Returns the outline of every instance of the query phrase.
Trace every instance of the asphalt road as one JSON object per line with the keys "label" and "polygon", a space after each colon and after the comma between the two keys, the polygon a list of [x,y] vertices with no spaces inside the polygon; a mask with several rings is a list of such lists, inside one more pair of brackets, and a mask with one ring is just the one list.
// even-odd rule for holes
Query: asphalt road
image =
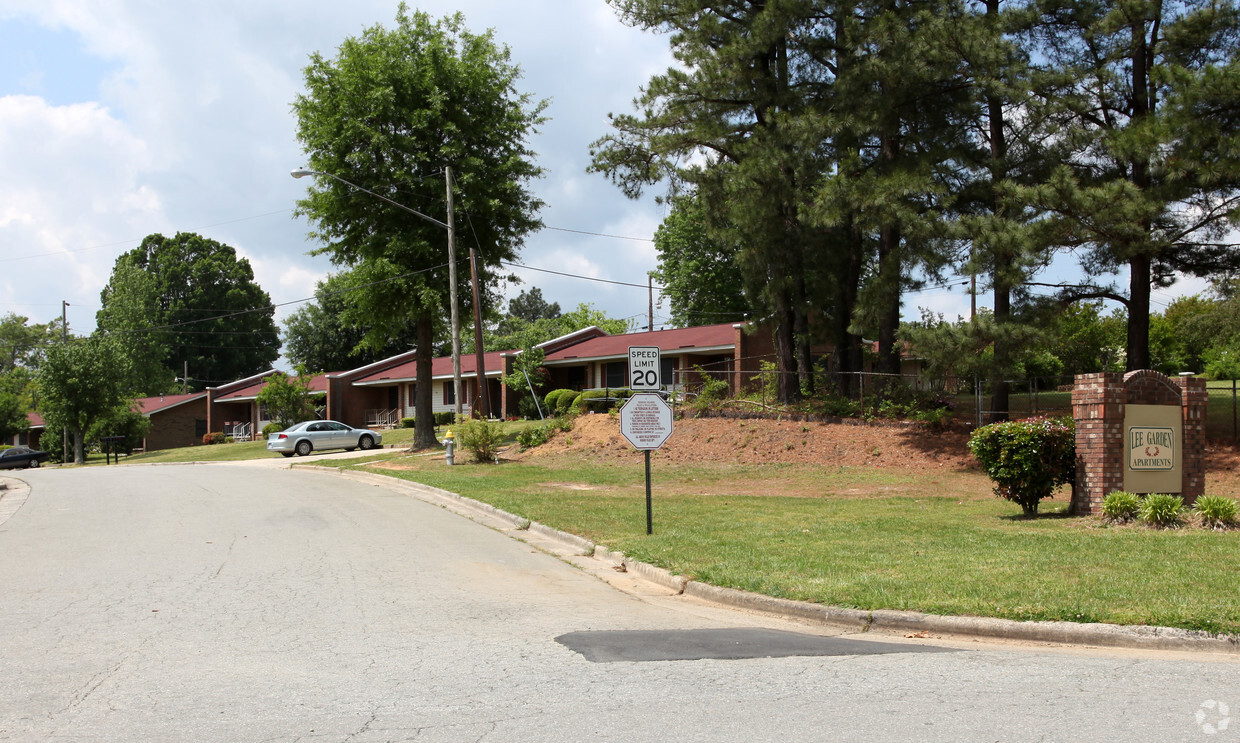
{"label": "asphalt road", "polygon": [[1125,741],[1240,741],[1240,665],[1234,659],[1146,653],[1062,650],[851,635],[727,611],[651,591],[635,597],[520,541],[406,495],[322,473],[241,464],[40,470],[20,474],[31,486],[28,500],[0,525],[0,740],[24,741]]}

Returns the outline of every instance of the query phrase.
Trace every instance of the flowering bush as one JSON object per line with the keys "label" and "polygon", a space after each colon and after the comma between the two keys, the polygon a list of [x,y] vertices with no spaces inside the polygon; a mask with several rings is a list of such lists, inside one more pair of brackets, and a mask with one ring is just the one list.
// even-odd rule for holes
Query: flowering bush
{"label": "flowering bush", "polygon": [[1075,472],[1075,433],[1072,418],[1037,418],[997,423],[977,429],[970,438],[969,447],[987,474],[995,483],[994,491],[998,496],[1019,504],[1027,517],[1036,515],[1041,500],[1052,496],[1054,489],[1073,480]]}

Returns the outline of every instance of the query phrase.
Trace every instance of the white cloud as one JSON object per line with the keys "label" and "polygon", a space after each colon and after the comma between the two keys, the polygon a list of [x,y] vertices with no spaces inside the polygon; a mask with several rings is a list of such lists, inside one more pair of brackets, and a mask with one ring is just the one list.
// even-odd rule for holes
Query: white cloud
{"label": "white cloud", "polygon": [[154,226],[162,226],[160,196],[140,180],[150,158],[146,146],[105,108],[93,102],[55,107],[34,96],[0,96],[0,170],[6,174],[0,182],[0,244],[6,246],[0,261],[7,296],[18,298],[18,303],[58,305],[62,298],[84,307],[76,313],[74,327],[93,326],[93,313],[84,308],[98,303],[98,295],[108,277],[118,242],[132,248]]}

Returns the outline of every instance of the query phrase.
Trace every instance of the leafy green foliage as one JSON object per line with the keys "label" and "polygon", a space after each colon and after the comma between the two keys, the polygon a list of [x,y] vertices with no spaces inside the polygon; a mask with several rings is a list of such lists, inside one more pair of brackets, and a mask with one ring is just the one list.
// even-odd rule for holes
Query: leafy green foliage
{"label": "leafy green foliage", "polygon": [[741,321],[751,314],[751,306],[745,298],[742,275],[737,264],[737,245],[722,243],[719,235],[708,234],[707,225],[710,210],[695,190],[694,194],[672,198],[671,211],[656,231],[654,239],[658,257],[658,267],[654,274],[655,281],[662,287],[661,294],[669,300],[672,326],[679,327]]}
{"label": "leafy green foliage", "polygon": [[266,407],[271,420],[278,424],[282,430],[297,423],[314,417],[315,407],[309,391],[309,378],[304,374],[299,373],[295,378],[281,372],[277,372],[264,378],[265,385],[255,398],[258,404]]}
{"label": "leafy green foliage", "polygon": [[1125,491],[1113,491],[1104,497],[1102,505],[1102,514],[1104,518],[1116,522],[1123,523],[1134,520],[1139,516],[1142,504],[1141,496]]}
{"label": "leafy green foliage", "polygon": [[1222,496],[1210,495],[1201,495],[1194,503],[1193,510],[1199,517],[1204,526],[1212,528],[1228,527],[1235,525],[1240,507],[1236,500]]}
{"label": "leafy green foliage", "polygon": [[1217,380],[1231,380],[1240,379],[1240,344],[1234,341],[1225,345],[1213,346],[1205,350],[1202,355],[1204,367],[1203,371],[1209,378]]}
{"label": "leafy green foliage", "polygon": [[278,433],[284,429],[277,422],[269,422],[262,427],[261,434],[262,438],[265,439],[274,433]]}
{"label": "leafy green foliage", "polygon": [[120,256],[101,295],[102,308],[95,317],[99,328],[116,337],[130,360],[130,389],[135,396],[164,393],[180,387],[173,381],[187,362],[191,377],[189,387],[196,390],[268,370],[279,354],[279,338],[269,295],[256,283],[248,259],[239,258],[232,247],[192,233],[179,233],[170,238],[156,233],[145,238],[139,247]]}
{"label": "leafy green foliage", "polygon": [[394,336],[369,344],[364,343],[370,323],[364,313],[359,310],[352,298],[355,291],[359,291],[357,279],[346,271],[333,274],[316,285],[314,302],[306,304],[286,319],[284,330],[284,353],[294,367],[320,372],[342,371],[369,364],[406,351],[416,345],[416,340],[408,328],[401,329]]}
{"label": "leafy green foliage", "polygon": [[49,347],[35,377],[38,407],[49,431],[67,428],[74,436],[74,459],[77,464],[84,464],[86,435],[94,424],[129,410],[133,399],[127,392],[131,377],[130,358],[113,339],[98,336],[89,338],[76,338],[67,343]]}
{"label": "leafy green foliage", "polygon": [[86,438],[88,442],[99,442],[102,437],[124,436],[124,440],[111,445],[114,452],[129,455],[141,442],[144,436],[150,431],[151,420],[139,412],[131,409],[115,412],[107,417],[95,422],[87,433]]}
{"label": "leafy green foliage", "polygon": [[994,492],[1000,497],[1018,504],[1026,516],[1036,516],[1040,500],[1053,496],[1054,488],[1072,481],[1075,470],[1075,434],[1073,421],[1069,418],[1054,419],[1042,417],[993,424],[979,428],[970,437],[969,448],[987,474],[995,483]]}
{"label": "leafy green foliage", "polygon": [[554,424],[550,423],[540,425],[532,426],[521,431],[516,435],[516,440],[523,450],[539,446],[549,440],[555,428]]}
{"label": "leafy green foliage", "polygon": [[533,287],[528,290],[521,291],[517,297],[509,300],[508,307],[508,314],[511,318],[529,323],[535,323],[539,320],[548,319],[552,320],[557,319],[561,316],[561,309],[559,303],[549,303],[544,299],[540,288]]}
{"label": "leafy green foliage", "polygon": [[454,433],[461,447],[470,451],[473,455],[474,461],[482,463],[494,461],[498,455],[498,451],[503,435],[503,425],[498,421],[471,419],[457,426]]}
{"label": "leafy green foliage", "polygon": [[[306,92],[294,100],[299,138],[308,156],[308,167],[323,173],[297,208],[312,220],[321,249],[337,265],[347,266],[361,288],[350,295],[354,318],[364,318],[368,329],[362,344],[378,348],[414,328],[419,375],[428,374],[436,330],[449,312],[446,229],[409,210],[441,219],[446,213],[447,189],[443,180],[431,176],[451,165],[456,209],[470,216],[471,236],[476,240],[480,284],[489,289],[504,276],[500,262],[514,260],[524,237],[539,226],[537,215],[542,205],[528,184],[542,174],[528,145],[547,105],[517,91],[520,71],[491,33],[470,34],[459,14],[438,21],[400,5],[392,29],[374,25],[343,41],[332,59],[315,52],[304,71]],[[415,448],[435,447],[430,384],[417,386],[415,401]],[[493,299],[491,290],[482,292],[484,303]]]}
{"label": "leafy green foliage", "polygon": [[574,400],[572,404],[573,410],[579,414],[589,412],[602,413],[618,407],[633,394],[631,390],[624,388],[613,388],[609,389],[582,391]]}
{"label": "leafy green foliage", "polygon": [[1170,528],[1182,524],[1183,501],[1182,497],[1170,494],[1148,494],[1143,500],[1140,512],[1140,517],[1142,521],[1152,526],[1163,528]]}
{"label": "leafy green foliage", "polygon": [[569,389],[558,389],[548,392],[544,399],[548,415],[559,416],[566,414],[571,407],[573,402],[580,393],[578,391]]}

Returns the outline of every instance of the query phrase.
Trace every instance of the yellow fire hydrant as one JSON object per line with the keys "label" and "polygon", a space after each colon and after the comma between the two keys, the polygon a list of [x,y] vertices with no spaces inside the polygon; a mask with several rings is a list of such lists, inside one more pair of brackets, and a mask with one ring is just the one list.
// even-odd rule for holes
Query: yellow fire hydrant
{"label": "yellow fire hydrant", "polygon": [[454,435],[450,429],[448,429],[445,435],[443,442],[445,446],[445,459],[447,465],[454,465],[454,457],[455,439]]}

